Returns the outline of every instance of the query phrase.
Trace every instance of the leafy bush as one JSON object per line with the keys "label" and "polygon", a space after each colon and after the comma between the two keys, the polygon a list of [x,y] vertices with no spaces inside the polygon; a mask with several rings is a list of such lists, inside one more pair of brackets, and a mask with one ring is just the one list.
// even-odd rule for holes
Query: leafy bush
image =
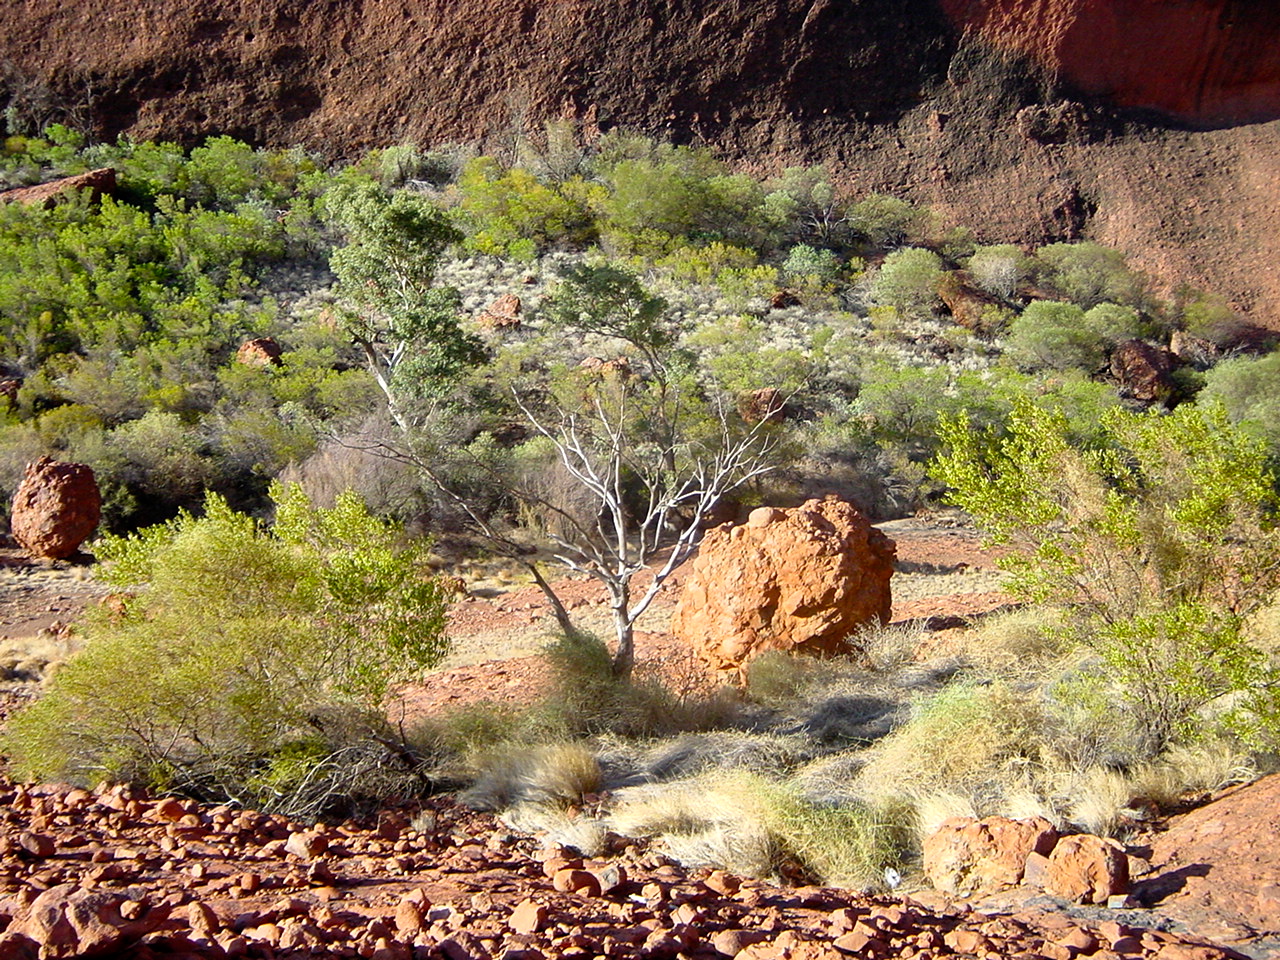
{"label": "leafy bush", "polygon": [[936,462],[935,473],[954,489],[953,500],[976,517],[998,543],[1012,544],[1016,551],[1003,563],[1014,573],[1008,589],[1030,600],[1076,606],[1078,639],[1101,653],[1114,695],[1137,719],[1154,755],[1171,740],[1203,732],[1209,722],[1200,709],[1232,694],[1255,701],[1245,709],[1257,734],[1274,737],[1280,730],[1265,730],[1276,688],[1272,671],[1243,637],[1243,620],[1271,599],[1280,582],[1280,532],[1276,530],[1277,494],[1263,444],[1229,424],[1224,413],[1183,405],[1168,416],[1132,414],[1117,408],[1103,416],[1100,433],[1090,443],[1072,439],[1065,417],[1022,402],[1016,406],[1006,432],[974,430],[966,417],[942,419],[941,434],[948,449]]}
{"label": "leafy bush", "polygon": [[890,253],[872,280],[870,293],[874,303],[891,306],[901,313],[910,316],[918,316],[930,314],[940,303],[938,286],[943,274],[941,258],[937,254],[922,248],[907,248]]}
{"label": "leafy bush", "polygon": [[603,234],[620,250],[648,255],[670,252],[677,237],[702,244],[717,240],[740,246],[759,246],[763,239],[762,185],[747,175],[730,173],[707,149],[658,143],[635,137],[602,142],[595,171],[609,188],[609,195],[600,201]]}
{"label": "leafy bush", "polygon": [[419,565],[421,550],[402,543],[398,532],[375,519],[349,494],[331,510],[314,509],[297,488],[277,487],[277,518],[270,532],[211,495],[203,517],[188,515],[124,539],[107,538],[100,548],[107,583],[140,591],[121,616],[102,614],[89,625],[86,649],[57,674],[41,700],[10,723],[0,744],[22,778],[59,778],[87,784],[106,776],[156,784],[207,798],[234,798],[272,807],[274,798],[266,784],[279,785],[280,763],[310,756],[320,765],[330,756],[387,733],[381,711],[393,683],[438,663],[444,652],[444,593]]}
{"label": "leafy bush", "polygon": [[465,164],[457,186],[458,211],[467,233],[467,247],[479,253],[508,256],[517,259],[532,259],[535,254],[558,242],[579,246],[589,243],[595,238],[595,224],[588,202],[598,200],[599,191],[578,178],[553,186],[545,185],[527,171],[517,167],[505,170],[491,157],[478,157]]}
{"label": "leafy bush", "polygon": [[1058,243],[1044,246],[1036,252],[1032,269],[1038,282],[1050,296],[1075,303],[1085,309],[1107,302],[1140,307],[1147,297],[1145,278],[1128,268],[1122,252],[1091,242],[1078,243]]}
{"label": "leafy bush", "polygon": [[1206,406],[1221,405],[1232,422],[1239,424],[1241,428],[1265,440],[1273,452],[1280,449],[1280,353],[1274,353],[1258,358],[1242,357],[1223,360],[1205,374],[1205,385],[1196,402]]}
{"label": "leafy bush", "polygon": [[1105,360],[1104,339],[1085,322],[1085,311],[1077,304],[1038,299],[1030,304],[1010,325],[1006,340],[1007,353],[1023,368],[1030,370],[1060,370],[1081,369],[1091,373],[1100,368]]}
{"label": "leafy bush", "polygon": [[888,248],[900,246],[914,238],[922,225],[923,212],[906,200],[882,194],[871,194],[851,206],[849,213],[849,218],[851,229],[875,247]]}

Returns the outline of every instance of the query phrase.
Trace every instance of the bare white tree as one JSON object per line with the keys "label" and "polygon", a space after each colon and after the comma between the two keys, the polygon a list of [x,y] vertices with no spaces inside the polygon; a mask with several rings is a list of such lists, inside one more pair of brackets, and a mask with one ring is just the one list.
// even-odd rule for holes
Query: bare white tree
{"label": "bare white tree", "polygon": [[[625,384],[614,384],[614,389],[597,391],[582,411],[559,411],[554,420],[535,412],[517,396],[518,405],[534,428],[551,443],[562,466],[595,507],[593,524],[587,525],[576,515],[540,500],[564,519],[563,532],[547,531],[558,561],[568,569],[591,576],[606,588],[615,632],[614,672],[626,676],[634,666],[634,626],[674,571],[692,553],[709,512],[729,493],[773,469],[779,434],[764,421],[735,432],[733,416],[720,403],[714,408],[715,430],[692,437],[678,428],[659,431],[666,443],[636,435],[632,405],[637,397]],[[634,579],[645,570],[652,576],[638,591]]]}

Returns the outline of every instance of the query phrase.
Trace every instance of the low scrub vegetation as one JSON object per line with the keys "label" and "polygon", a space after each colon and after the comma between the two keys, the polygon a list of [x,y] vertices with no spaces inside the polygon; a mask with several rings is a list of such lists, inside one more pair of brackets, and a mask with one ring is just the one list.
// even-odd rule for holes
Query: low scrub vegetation
{"label": "low scrub vegetation", "polygon": [[93,784],[102,779],[123,779],[210,798],[235,798],[269,808],[339,804],[375,788],[378,777],[363,786],[353,779],[352,756],[362,770],[384,764],[414,774],[410,750],[396,743],[385,718],[390,685],[434,665],[444,653],[444,593],[417,561],[419,551],[348,495],[330,510],[315,509],[296,487],[276,489],[276,520],[269,530],[211,496],[201,517],[190,516],[100,545],[109,583],[139,592],[122,602],[122,612],[100,610],[86,627],[85,649],[54,676],[38,703],[8,723],[2,745],[19,776]]}
{"label": "low scrub vegetation", "polygon": [[[615,131],[586,146],[570,124],[552,124],[499,159],[458,145],[390,147],[334,170],[305,155],[215,138],[191,150],[164,143],[89,144],[67,127],[3,141],[0,181],[12,187],[110,164],[120,188],[99,202],[69,196],[48,208],[0,202],[0,493],[12,493],[26,461],[43,454],[92,464],[105,491],[101,576],[129,594],[120,612],[97,611],[83,627],[84,643],[0,742],[20,776],[127,780],[314,817],[447,783],[466,787],[469,802],[591,848],[611,830],[657,837],[681,859],[799,880],[893,887],[930,827],[950,813],[1044,814],[1060,825],[1122,835],[1148,808],[1256,774],[1276,752],[1280,727],[1274,597],[1280,584],[1274,403],[1277,354],[1211,294],[1186,290],[1165,302],[1119,252],[1091,242],[988,246],[903,197],[841,193],[823,167],[790,167],[767,179],[737,172],[707,150]],[[922,664],[922,635],[899,626],[859,638],[862,658],[821,664],[770,654],[752,664],[746,690],[712,692],[631,666],[632,627],[670,567],[722,499],[739,508],[819,490],[847,494],[881,520],[947,501],[964,508],[1001,546],[1024,610],[975,624]],[[397,730],[385,719],[397,686],[442,660],[444,593],[425,563],[426,531],[499,556],[545,591],[557,615],[546,696],[518,708],[480,705]],[[593,577],[610,591],[612,643],[585,633],[545,571],[555,561]],[[1136,389],[1116,350],[1137,339],[1174,369],[1152,389]],[[241,342],[274,337],[280,362],[239,362]],[[578,811],[600,789],[617,792],[607,818]]]}

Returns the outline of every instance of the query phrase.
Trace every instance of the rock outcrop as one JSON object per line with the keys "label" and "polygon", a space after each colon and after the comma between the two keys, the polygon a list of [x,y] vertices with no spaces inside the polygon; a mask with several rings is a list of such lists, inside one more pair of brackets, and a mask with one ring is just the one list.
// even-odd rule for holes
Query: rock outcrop
{"label": "rock outcrop", "polygon": [[1172,352],[1137,339],[1120,342],[1111,353],[1110,368],[1122,394],[1137,400],[1148,402],[1167,399],[1175,389],[1172,374],[1176,363]]}
{"label": "rock outcrop", "polygon": [[64,559],[74,554],[99,524],[101,510],[101,495],[92,469],[84,464],[63,462],[44,457],[27,465],[24,477],[14,496],[10,520],[10,534],[32,557],[48,559]]}
{"label": "rock outcrop", "polygon": [[1034,854],[1049,856],[1058,840],[1058,833],[1049,822],[1039,817],[1023,820],[994,817],[981,820],[961,817],[947,820],[923,844],[923,867],[926,876],[936,889],[947,894],[965,897],[990,893],[1022,882],[1028,857]]}
{"label": "rock outcrop", "polygon": [[152,905],[145,893],[82,888],[74,883],[66,883],[44,890],[5,932],[39,943],[39,960],[117,955],[160,926],[168,917],[170,911],[168,905]]}
{"label": "rock outcrop", "polygon": [[268,337],[263,337],[248,340],[238,348],[235,359],[238,363],[250,366],[268,366],[281,364],[282,348],[274,338]]}
{"label": "rock outcrop", "polygon": [[519,329],[522,324],[523,312],[523,305],[520,297],[511,293],[507,293],[500,296],[487,306],[476,318],[476,322],[483,327],[496,330]]}
{"label": "rock outcrop", "polygon": [[42,184],[0,192],[0,202],[17,202],[26,205],[41,205],[48,209],[53,207],[60,199],[82,191],[89,191],[92,202],[97,202],[103,194],[112,194],[116,189],[116,171],[112,168],[100,168],[81,174],[50,181]]}
{"label": "rock outcrop", "polygon": [[890,581],[895,557],[894,543],[874,527],[852,504],[834,499],[812,500],[795,509],[756,508],[743,526],[718,527],[706,533],[672,619],[672,634],[698,650],[716,669],[743,671],[749,660],[768,649],[818,655],[838,655],[855,650],[854,634],[863,626],[888,622],[891,603]]}
{"label": "rock outcrop", "polygon": [[738,412],[746,423],[753,424],[764,422],[776,423],[784,421],[789,413],[785,396],[775,388],[762,388],[740,395],[738,402]]}
{"label": "rock outcrop", "polygon": [[1280,9],[1242,0],[853,0],[738,0],[674,5],[566,0],[552,5],[457,2],[407,8],[394,0],[281,7],[265,0],[213,0],[198,7],[160,0],[108,17],[84,2],[29,1],[8,8],[0,44],[0,104],[33,121],[91,119],[94,136],[198,140],[227,132],[258,143],[307,146],[342,158],[394,143],[477,142],[490,149],[523,134],[536,146],[543,120],[577,120],[586,140],[621,126],[711,145],[762,170],[822,161],[845,186],[900,195],[935,206],[943,221],[969,228],[980,242],[1036,243],[1081,236],[1121,248],[1167,292],[1185,282],[1220,293],[1267,325],[1280,326],[1280,232],[1280,125],[1280,41]]}
{"label": "rock outcrop", "polygon": [[1017,0],[941,0],[953,23],[1001,50],[1026,57],[1076,89],[1118,105],[1158,111],[1191,123],[1214,126],[1276,119],[1280,88],[1280,9],[1271,4],[1224,0],[1196,0],[1172,4],[1155,0],[1040,0],[1031,4]]}
{"label": "rock outcrop", "polygon": [[1045,889],[1049,894],[1079,903],[1106,903],[1110,897],[1127,893],[1129,889],[1128,859],[1122,847],[1118,842],[1091,835],[1075,835],[1062,838],[1049,856]]}

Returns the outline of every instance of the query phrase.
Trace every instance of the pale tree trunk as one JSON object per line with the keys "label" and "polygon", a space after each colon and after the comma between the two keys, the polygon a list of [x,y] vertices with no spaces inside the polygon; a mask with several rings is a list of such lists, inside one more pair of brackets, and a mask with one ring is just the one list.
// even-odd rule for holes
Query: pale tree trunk
{"label": "pale tree trunk", "polygon": [[624,581],[610,585],[611,600],[610,604],[613,616],[617,646],[613,660],[613,674],[620,679],[628,679],[634,666],[634,620],[629,609],[630,601],[629,583]]}

